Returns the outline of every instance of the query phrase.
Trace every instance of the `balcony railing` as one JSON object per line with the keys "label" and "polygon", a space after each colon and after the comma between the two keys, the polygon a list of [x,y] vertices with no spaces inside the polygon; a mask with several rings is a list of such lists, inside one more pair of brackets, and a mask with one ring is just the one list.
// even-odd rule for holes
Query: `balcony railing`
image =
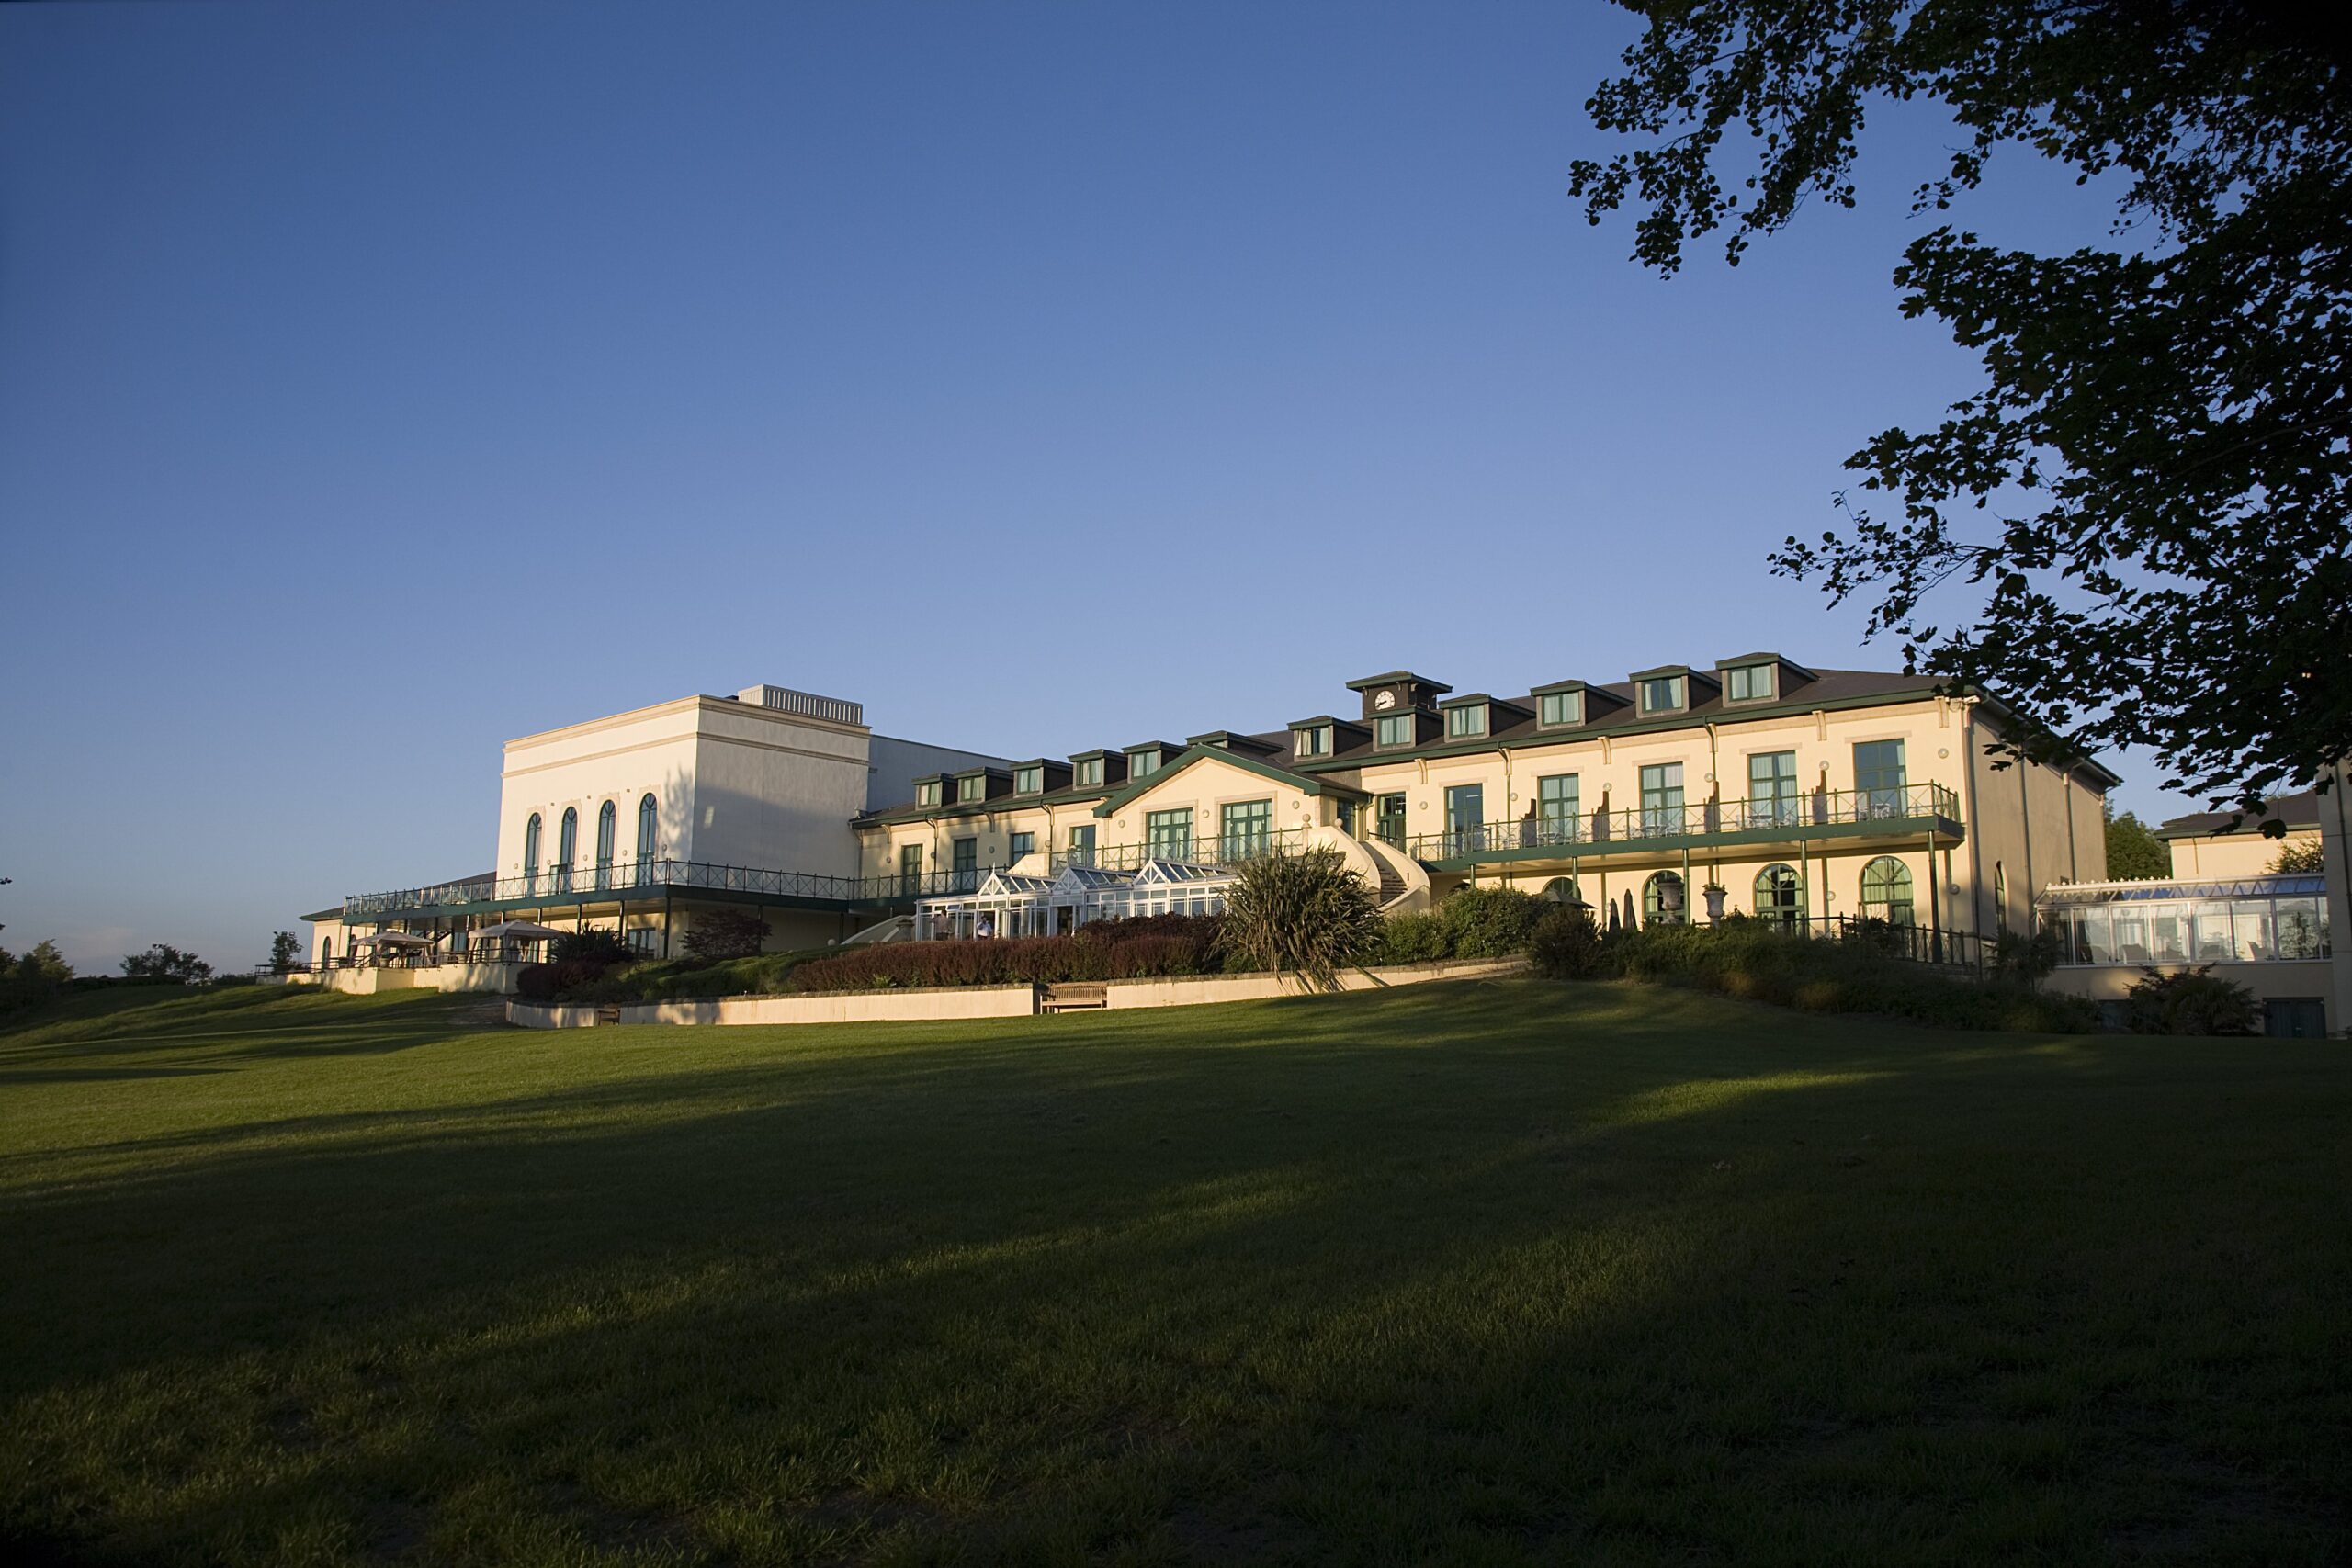
{"label": "balcony railing", "polygon": [[516,876],[474,879],[426,888],[347,896],[343,904],[345,920],[399,914],[430,914],[461,907],[548,898],[649,896],[667,890],[708,890],[806,899],[847,906],[973,891],[993,868],[977,867],[865,877],[711,863],[663,858],[575,867],[556,866]]}
{"label": "balcony railing", "polygon": [[1959,821],[1957,795],[1944,784],[1923,784],[1878,789],[1817,792],[1793,796],[1645,807],[1477,824],[1413,837],[1405,847],[1419,860],[1446,860],[1545,849],[1574,854],[1646,841],[1778,829],[1797,837],[1810,829],[1878,822],[1896,823],[1929,818]]}
{"label": "balcony railing", "polygon": [[1054,851],[1048,863],[1055,874],[1072,864],[1118,871],[1136,871],[1151,859],[1204,866],[1231,866],[1274,855],[1295,852],[1302,844],[1306,835],[1303,829],[1224,834],[1169,836],[1143,842]]}

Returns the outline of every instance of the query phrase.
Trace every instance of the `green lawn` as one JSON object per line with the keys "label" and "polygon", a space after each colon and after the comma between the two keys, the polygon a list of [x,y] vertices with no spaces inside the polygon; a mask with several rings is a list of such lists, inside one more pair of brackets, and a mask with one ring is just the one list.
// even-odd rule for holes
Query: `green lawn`
{"label": "green lawn", "polygon": [[2340,1562],[2352,1455],[2352,1061],[2342,1043],[1971,1035],[1793,1014],[1672,990],[1514,981],[1223,1008],[961,1024],[526,1032],[492,1025],[477,998],[99,995],[0,1037],[0,1534],[97,1561],[304,1563],[1445,1562]]}

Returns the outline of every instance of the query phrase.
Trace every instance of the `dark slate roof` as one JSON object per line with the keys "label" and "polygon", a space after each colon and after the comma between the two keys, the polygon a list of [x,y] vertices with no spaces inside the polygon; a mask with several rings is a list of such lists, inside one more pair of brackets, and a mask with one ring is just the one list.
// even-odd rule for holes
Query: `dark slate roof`
{"label": "dark slate roof", "polygon": [[2233,812],[2213,812],[2191,814],[2166,820],[2154,832],[2162,839],[2213,836],[2237,832],[2259,835],[2267,822],[2276,820],[2289,829],[2315,829],[2320,826],[2319,797],[2315,791],[2270,797],[2266,818]]}

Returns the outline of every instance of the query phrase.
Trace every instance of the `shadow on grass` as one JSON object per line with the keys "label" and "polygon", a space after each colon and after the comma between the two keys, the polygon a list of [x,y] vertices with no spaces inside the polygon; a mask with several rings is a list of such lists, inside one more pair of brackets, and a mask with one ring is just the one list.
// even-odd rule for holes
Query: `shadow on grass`
{"label": "shadow on grass", "polygon": [[[2301,1056],[2256,1079],[2215,1052],[2120,1059],[2113,1044],[2002,1042],[1772,1013],[1683,995],[1513,984],[1173,1013],[825,1031],[619,1031],[438,1042],[447,1055],[380,1060],[348,1091],[386,1104],[109,1140],[5,1196],[0,1325],[27,1353],[0,1365],[6,1517],[140,1555],[190,1542],[216,1560],[369,1561],[415,1536],[434,1561],[684,1560],[1323,1561],[2121,1554],[2142,1529],[2176,1532],[2192,1554],[2314,1560],[2331,1547],[2327,1476],[2344,1457],[2342,1382],[2313,1385],[2345,1260],[2309,1243],[2326,1214],[2332,1102],[2315,1099]],[[480,1084],[449,1081],[450,1064],[505,1050],[514,1069]],[[254,1075],[303,1067],[230,1052]]]}

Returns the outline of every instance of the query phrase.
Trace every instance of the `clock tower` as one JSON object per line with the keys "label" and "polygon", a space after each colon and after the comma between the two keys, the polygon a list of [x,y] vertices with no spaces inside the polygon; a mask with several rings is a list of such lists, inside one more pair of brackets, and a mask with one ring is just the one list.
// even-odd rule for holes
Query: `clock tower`
{"label": "clock tower", "polygon": [[1362,695],[1363,718],[1367,723],[1379,717],[1404,712],[1433,712],[1438,698],[1453,690],[1449,685],[1407,671],[1400,671],[1349,682],[1348,686]]}

